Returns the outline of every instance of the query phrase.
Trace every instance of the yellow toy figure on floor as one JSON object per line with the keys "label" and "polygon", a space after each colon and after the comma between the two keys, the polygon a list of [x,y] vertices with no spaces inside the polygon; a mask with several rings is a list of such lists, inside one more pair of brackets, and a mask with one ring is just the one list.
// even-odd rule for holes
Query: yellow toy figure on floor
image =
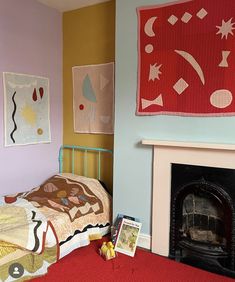
{"label": "yellow toy figure on floor", "polygon": [[109,260],[113,258],[115,258],[116,255],[114,250],[114,246],[112,242],[110,241],[108,242],[103,242],[101,248],[99,250],[100,254],[105,260]]}

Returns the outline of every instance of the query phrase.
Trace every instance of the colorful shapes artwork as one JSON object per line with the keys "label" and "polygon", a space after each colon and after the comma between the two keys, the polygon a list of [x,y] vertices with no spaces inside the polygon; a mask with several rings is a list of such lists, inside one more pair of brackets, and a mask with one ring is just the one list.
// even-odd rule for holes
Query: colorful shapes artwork
{"label": "colorful shapes artwork", "polygon": [[235,82],[234,78],[235,68],[235,0],[227,0],[225,6],[223,0],[214,1],[208,0],[196,0],[192,1],[177,1],[177,2],[138,8],[138,82],[136,115],[156,115],[161,114],[195,116],[222,116],[235,114]]}
{"label": "colorful shapes artwork", "polygon": [[5,123],[5,144],[6,146],[42,143],[46,143],[50,142],[50,132],[49,109],[49,82],[47,78],[29,75],[4,72],[4,101]]}
{"label": "colorful shapes artwork", "polygon": [[73,67],[73,91],[74,125],[74,131],[80,133],[94,133],[113,134],[113,124],[114,102],[114,63],[109,63],[105,64],[78,66]]}

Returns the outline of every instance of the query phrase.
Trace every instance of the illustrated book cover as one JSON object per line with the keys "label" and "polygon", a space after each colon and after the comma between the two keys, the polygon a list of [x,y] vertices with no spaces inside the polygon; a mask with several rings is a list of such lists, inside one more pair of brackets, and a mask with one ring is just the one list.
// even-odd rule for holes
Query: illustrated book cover
{"label": "illustrated book cover", "polygon": [[118,232],[120,228],[122,221],[123,217],[124,218],[134,221],[139,222],[141,221],[139,219],[132,216],[127,215],[119,213],[116,218],[116,219],[114,223],[111,227],[111,240],[114,245],[115,245],[117,238]]}
{"label": "illustrated book cover", "polygon": [[141,223],[124,218],[123,218],[121,223],[120,230],[119,228],[117,239],[115,245],[115,251],[134,257],[138,241],[139,234],[141,229]]}

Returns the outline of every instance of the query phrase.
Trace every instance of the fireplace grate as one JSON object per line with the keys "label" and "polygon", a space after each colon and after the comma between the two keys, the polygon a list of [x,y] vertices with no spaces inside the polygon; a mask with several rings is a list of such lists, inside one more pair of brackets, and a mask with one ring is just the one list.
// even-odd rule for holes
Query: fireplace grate
{"label": "fireplace grate", "polygon": [[[197,171],[197,166],[180,165],[172,164],[177,166],[177,173],[179,170],[179,166],[183,166],[183,172],[189,170],[188,167],[196,169],[195,175],[191,173],[192,178],[190,182],[190,177],[186,174],[185,181],[178,181],[185,175],[182,173],[180,174],[172,173],[171,219],[170,250],[170,257],[177,260],[197,266],[200,264],[202,268],[230,276],[235,277],[235,223],[234,200],[229,193],[227,188],[222,186],[216,179],[214,168],[209,168],[205,167],[204,173],[200,174]],[[208,177],[208,168],[213,175],[212,177]],[[204,170],[200,166],[200,172]],[[176,180],[174,183],[174,176]]]}

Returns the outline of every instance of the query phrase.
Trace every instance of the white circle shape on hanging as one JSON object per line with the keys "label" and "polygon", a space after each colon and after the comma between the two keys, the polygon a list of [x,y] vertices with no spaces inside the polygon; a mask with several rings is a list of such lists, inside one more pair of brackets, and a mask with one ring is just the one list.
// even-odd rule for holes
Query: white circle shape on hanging
{"label": "white circle shape on hanging", "polygon": [[153,45],[151,44],[149,44],[145,46],[145,52],[149,54],[153,52]]}
{"label": "white circle shape on hanging", "polygon": [[229,90],[225,89],[220,89],[213,92],[210,97],[210,101],[211,105],[217,108],[225,108],[229,106],[232,102],[233,100],[233,96],[231,92]]}

